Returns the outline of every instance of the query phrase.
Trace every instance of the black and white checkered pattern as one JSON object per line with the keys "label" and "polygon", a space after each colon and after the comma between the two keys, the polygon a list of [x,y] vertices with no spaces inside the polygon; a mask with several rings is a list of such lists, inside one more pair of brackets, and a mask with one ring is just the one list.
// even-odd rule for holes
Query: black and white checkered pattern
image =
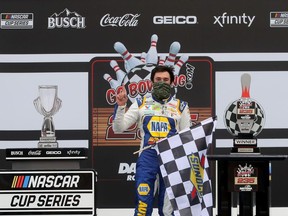
{"label": "black and white checkered pattern", "polygon": [[[175,216],[212,216],[213,201],[211,183],[209,176],[209,166],[206,154],[208,146],[212,141],[212,136],[215,129],[216,119],[211,117],[187,129],[180,132],[176,135],[165,139],[158,142],[155,148],[158,154],[160,164],[160,168],[165,184],[167,193],[173,207]],[[191,180],[191,165],[188,158],[192,155],[199,159],[201,167],[204,171],[202,182],[203,184],[203,190],[201,194],[197,191],[195,186]]]}
{"label": "black and white checkered pattern", "polygon": [[[239,126],[237,123],[237,101],[239,100],[237,100],[235,101],[229,105],[225,113],[224,119],[227,130],[234,136],[238,136],[238,135],[240,132]],[[255,122],[254,122],[250,133],[254,136],[258,135],[262,130],[264,126],[265,122],[265,117],[264,112],[260,105],[256,102],[255,101],[255,106],[256,110],[255,115]]]}
{"label": "black and white checkered pattern", "polygon": [[129,85],[132,83],[137,84],[141,81],[146,80],[150,80],[151,73],[155,66],[154,65],[148,66],[144,64],[130,70],[130,71],[125,77],[123,80],[122,84],[124,84],[127,92],[128,93],[129,103],[127,104],[128,106],[136,100],[136,98],[144,96],[147,93],[143,94],[137,94],[137,96],[134,96],[129,93],[131,93],[129,90]]}

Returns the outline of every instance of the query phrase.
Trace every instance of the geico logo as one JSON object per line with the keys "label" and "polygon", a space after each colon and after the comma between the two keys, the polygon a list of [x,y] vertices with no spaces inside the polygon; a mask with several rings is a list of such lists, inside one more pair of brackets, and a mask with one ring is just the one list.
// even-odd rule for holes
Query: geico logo
{"label": "geico logo", "polygon": [[80,180],[80,176],[78,175],[70,175],[64,176],[60,175],[56,176],[49,176],[42,175],[38,176],[31,176],[28,184],[28,188],[49,188],[53,187],[56,188],[74,188],[78,187],[78,184]]}
{"label": "geico logo", "polygon": [[130,165],[127,163],[120,163],[119,165],[118,174],[123,174],[127,173],[128,174],[135,173],[136,167],[136,163],[131,163],[131,165]]}
{"label": "geico logo", "polygon": [[153,19],[153,23],[156,24],[196,24],[197,22],[197,17],[195,16],[154,16]]}
{"label": "geico logo", "polygon": [[46,154],[49,155],[60,155],[61,153],[61,151],[46,151]]}

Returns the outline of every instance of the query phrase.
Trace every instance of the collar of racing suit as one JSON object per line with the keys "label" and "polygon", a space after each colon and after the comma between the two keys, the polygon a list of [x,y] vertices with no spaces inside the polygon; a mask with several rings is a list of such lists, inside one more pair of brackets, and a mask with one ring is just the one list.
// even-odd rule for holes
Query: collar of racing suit
{"label": "collar of racing suit", "polygon": [[161,104],[164,104],[168,102],[172,99],[173,96],[171,94],[170,97],[168,99],[158,100],[151,94],[152,97],[154,101],[155,101]]}

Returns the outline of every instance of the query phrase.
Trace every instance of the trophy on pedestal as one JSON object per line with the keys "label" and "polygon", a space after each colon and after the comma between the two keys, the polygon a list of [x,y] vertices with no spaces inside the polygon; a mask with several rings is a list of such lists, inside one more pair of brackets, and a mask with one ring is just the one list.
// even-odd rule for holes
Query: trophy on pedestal
{"label": "trophy on pedestal", "polygon": [[57,97],[58,86],[54,85],[41,85],[38,87],[39,91],[39,97],[37,97],[34,101],[34,105],[36,109],[40,114],[44,116],[44,120],[42,125],[40,141],[38,143],[38,148],[56,148],[58,147],[58,143],[56,139],[54,125],[52,116],[58,112],[61,107],[62,101]]}
{"label": "trophy on pedestal", "polygon": [[257,145],[257,140],[256,136],[261,132],[265,123],[265,116],[264,111],[260,104],[250,97],[250,92],[251,76],[245,72],[241,77],[242,94],[240,98],[229,105],[225,112],[224,121],[226,127],[229,133],[234,136],[233,143],[232,153],[261,153]]}

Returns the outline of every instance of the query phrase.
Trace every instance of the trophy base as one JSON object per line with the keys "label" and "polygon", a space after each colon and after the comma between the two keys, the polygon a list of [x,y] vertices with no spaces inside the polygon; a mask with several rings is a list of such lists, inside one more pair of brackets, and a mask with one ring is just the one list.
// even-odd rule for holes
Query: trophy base
{"label": "trophy base", "polygon": [[257,146],[257,139],[252,136],[252,134],[239,134],[239,136],[233,139],[233,146],[234,146],[231,151],[231,153],[249,153],[260,154],[260,150]]}
{"label": "trophy base", "polygon": [[252,153],[256,154],[260,154],[260,149],[257,147],[252,147],[252,149],[249,145],[249,147],[234,147],[231,149],[231,153],[248,153],[252,154],[250,153],[254,154]]}
{"label": "trophy base", "polygon": [[56,137],[41,137],[39,142],[38,143],[38,148],[58,148],[58,142],[56,141]]}

